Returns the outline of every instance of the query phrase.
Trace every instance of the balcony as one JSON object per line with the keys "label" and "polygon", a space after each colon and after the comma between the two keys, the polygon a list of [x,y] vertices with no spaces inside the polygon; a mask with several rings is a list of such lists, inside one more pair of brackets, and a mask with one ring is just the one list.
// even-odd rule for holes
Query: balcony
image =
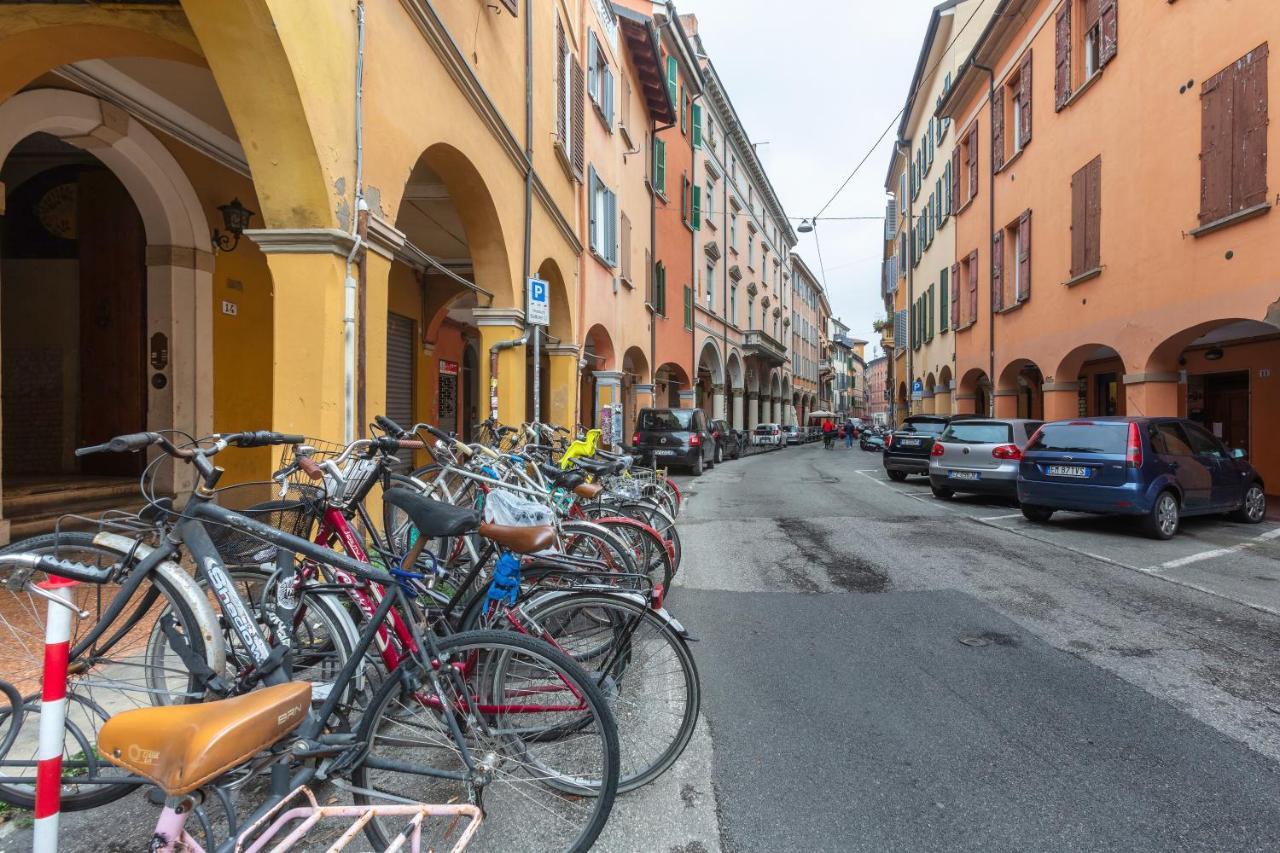
{"label": "balcony", "polygon": [[834,374],[834,365],[830,359],[824,359],[819,364],[819,376],[826,376]]}
{"label": "balcony", "polygon": [[748,330],[744,336],[744,350],[748,356],[753,355],[758,356],[770,364],[780,366],[786,362],[786,350],[783,345],[768,334],[761,330]]}

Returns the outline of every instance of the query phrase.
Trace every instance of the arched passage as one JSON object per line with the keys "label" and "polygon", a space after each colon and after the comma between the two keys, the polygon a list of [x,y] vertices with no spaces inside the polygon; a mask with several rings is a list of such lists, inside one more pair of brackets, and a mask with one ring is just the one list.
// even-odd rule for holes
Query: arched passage
{"label": "arched passage", "polygon": [[[985,371],[977,367],[968,369],[961,377],[955,397],[955,411],[961,413],[987,415],[991,413],[991,383]],[[900,385],[899,394],[905,393],[905,387]]]}
{"label": "arched passage", "polygon": [[619,369],[612,340],[607,329],[602,325],[598,324],[591,327],[586,334],[582,355],[585,365],[582,369],[580,381],[580,420],[585,426],[598,427],[605,431],[606,440],[612,443],[615,437],[620,438],[622,430],[622,373]]}
{"label": "arched passage", "polygon": [[708,418],[720,418],[725,416],[725,373],[719,345],[713,338],[706,338],[699,352],[697,367],[697,379],[695,385],[695,405],[703,410]]}
{"label": "arched passage", "polygon": [[999,417],[1012,417],[1036,419],[1042,419],[1044,410],[1043,389],[1043,375],[1038,365],[1029,359],[1014,359],[1001,370],[995,394],[995,414]]}
{"label": "arched passage", "polygon": [[937,384],[935,388],[934,405],[934,411],[938,414],[952,414],[954,410],[953,391],[953,375],[949,365],[944,365],[940,368],[937,378]]}
{"label": "arched passage", "polygon": [[[64,90],[33,89],[0,103],[0,160],[7,195],[4,294],[5,401],[8,408],[21,402],[23,383],[41,398],[58,399],[57,422],[61,440],[42,463],[50,475],[79,472],[130,475],[141,456],[77,464],[70,451],[75,444],[98,442],[124,432],[176,428],[201,436],[213,429],[212,249],[204,211],[187,175],[155,135],[118,108],[90,96]],[[44,336],[45,356],[25,366],[19,364],[22,337],[58,317],[61,335]],[[6,459],[24,455],[20,436],[9,431],[18,421],[16,410],[5,422]],[[188,466],[175,466],[162,479],[162,488],[180,490],[189,487]],[[46,169],[37,169],[10,156],[26,147],[40,151]],[[55,385],[40,391],[31,368],[42,365]],[[94,370],[81,376],[78,366],[91,348]],[[15,233],[25,223],[32,226],[27,240]],[[57,259],[66,258],[72,265],[55,270]]]}
{"label": "arched passage", "polygon": [[[632,346],[625,351],[622,362],[624,409],[624,436],[631,436],[635,430],[638,409],[653,405],[653,392],[650,383],[651,374],[647,356],[639,346]],[[637,391],[637,386],[641,387],[642,391]]]}
{"label": "arched passage", "polygon": [[658,367],[655,372],[654,387],[655,406],[680,407],[685,404],[681,397],[681,392],[690,388],[690,381],[688,375],[682,366],[674,362],[666,362]]}
{"label": "arched passage", "polygon": [[1104,344],[1091,343],[1077,346],[1061,358],[1053,371],[1051,381],[1045,381],[1045,418],[1060,419],[1078,416],[1101,416],[1124,415],[1126,411],[1123,383],[1125,364],[1120,354],[1113,348]]}
{"label": "arched passage", "polygon": [[931,371],[926,376],[924,383],[924,387],[921,412],[931,414],[936,413],[935,398],[937,386],[937,378]]}

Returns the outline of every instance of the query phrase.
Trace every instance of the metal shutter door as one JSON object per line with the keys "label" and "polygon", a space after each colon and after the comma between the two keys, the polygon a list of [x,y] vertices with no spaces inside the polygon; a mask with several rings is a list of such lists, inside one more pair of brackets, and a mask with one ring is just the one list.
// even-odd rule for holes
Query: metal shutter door
{"label": "metal shutter door", "polygon": [[[387,353],[386,416],[404,428],[411,427],[417,420],[414,415],[414,340],[415,324],[412,319],[389,312],[387,326]],[[400,451],[397,455],[408,464],[412,460],[412,451]]]}

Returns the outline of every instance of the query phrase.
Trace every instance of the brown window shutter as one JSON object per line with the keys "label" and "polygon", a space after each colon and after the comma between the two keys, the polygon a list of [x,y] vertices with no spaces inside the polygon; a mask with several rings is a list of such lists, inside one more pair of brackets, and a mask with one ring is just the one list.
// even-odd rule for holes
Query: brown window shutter
{"label": "brown window shutter", "polygon": [[1085,270],[1098,268],[1100,264],[1100,226],[1101,204],[1101,173],[1102,159],[1099,155],[1087,167],[1088,188],[1086,195],[1087,214],[1086,218],[1085,259]]}
{"label": "brown window shutter", "polygon": [[972,323],[976,322],[978,309],[978,253],[975,249],[969,256],[968,286],[969,298],[969,313],[968,322]]}
{"label": "brown window shutter", "polygon": [[977,196],[978,190],[978,124],[976,120],[969,133],[968,156],[969,170],[968,181],[968,198],[971,199]]}
{"label": "brown window shutter", "polygon": [[572,66],[571,89],[572,113],[572,157],[574,169],[581,180],[585,163],[584,114],[584,93],[585,87],[583,67],[575,56]]}
{"label": "brown window shutter", "polygon": [[1071,229],[1071,257],[1070,278],[1083,274],[1089,268],[1087,264],[1088,198],[1090,164],[1083,167],[1072,176],[1071,183],[1072,204]]}
{"label": "brown window shutter", "polygon": [[956,263],[951,266],[950,271],[950,280],[951,284],[950,295],[950,324],[952,329],[958,329],[960,324],[960,289],[961,285],[960,276],[960,264]]}
{"label": "brown window shutter", "polygon": [[1029,208],[1020,216],[1018,228],[1019,240],[1019,256],[1017,260],[1019,267],[1019,277],[1020,291],[1015,294],[1015,301],[1020,302],[1026,301],[1031,294],[1031,211]]}
{"label": "brown window shutter", "polygon": [[1055,30],[1055,111],[1061,111],[1071,94],[1071,10],[1074,0],[1064,0],[1056,15]]}
{"label": "brown window shutter", "polygon": [[1235,71],[1233,64],[1203,83],[1201,94],[1202,127],[1201,170],[1201,198],[1200,223],[1206,224],[1227,215],[1231,208],[1232,170],[1232,131],[1231,126]]}
{"label": "brown window shutter", "polygon": [[1091,29],[1099,22],[1100,14],[1100,0],[1084,0],[1083,7],[1083,24],[1081,32],[1086,33]]}
{"label": "brown window shutter", "polygon": [[620,273],[622,278],[628,281],[632,281],[631,266],[631,223],[627,215],[624,211],[620,216],[621,244]]}
{"label": "brown window shutter", "polygon": [[503,6],[514,16],[518,16],[518,0],[501,0]]}
{"label": "brown window shutter", "polygon": [[1021,131],[1020,146],[1025,147],[1032,139],[1032,52],[1029,48],[1021,62],[1020,80],[1021,94]]}
{"label": "brown window shutter", "polygon": [[563,26],[557,16],[556,24],[557,46],[557,66],[556,70],[557,90],[557,138],[562,144],[567,146],[568,138],[568,128],[567,99],[564,94],[568,91],[568,82],[565,78],[566,68],[565,58],[568,51],[567,40]]}
{"label": "brown window shutter", "polygon": [[952,150],[951,161],[951,172],[949,178],[948,192],[950,193],[951,204],[946,208],[953,214],[958,210],[962,203],[959,192],[960,156],[960,146],[958,145]]}
{"label": "brown window shutter", "polygon": [[1267,193],[1266,169],[1267,157],[1268,92],[1267,75],[1268,45],[1264,43],[1237,62],[1232,100],[1232,128],[1233,178],[1231,198],[1231,213],[1265,202]]}
{"label": "brown window shutter", "polygon": [[999,229],[993,234],[992,243],[991,274],[991,296],[993,311],[1001,311],[1004,306],[1004,288],[1002,276],[1003,268],[1003,229]]}
{"label": "brown window shutter", "polygon": [[1100,21],[1100,66],[1105,67],[1116,55],[1118,48],[1118,0],[1101,0],[1099,17]]}
{"label": "brown window shutter", "polygon": [[991,100],[992,146],[992,171],[999,171],[1003,166],[1005,161],[1004,112],[1005,89],[1003,85],[997,85],[992,94]]}

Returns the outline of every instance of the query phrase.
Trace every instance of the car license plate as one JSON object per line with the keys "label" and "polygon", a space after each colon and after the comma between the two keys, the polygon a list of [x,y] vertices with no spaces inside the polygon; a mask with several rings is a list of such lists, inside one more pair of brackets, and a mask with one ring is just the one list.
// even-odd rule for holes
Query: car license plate
{"label": "car license plate", "polygon": [[667,450],[659,449],[653,451],[655,456],[668,456],[675,455],[675,450]]}
{"label": "car license plate", "polygon": [[947,475],[949,479],[964,480],[980,480],[980,472],[958,471],[951,470]]}
{"label": "car license plate", "polygon": [[1090,474],[1090,468],[1082,466],[1054,465],[1048,465],[1048,475],[1055,476],[1081,478],[1087,478]]}
{"label": "car license plate", "polygon": [[917,447],[921,446],[922,440],[920,439],[901,439],[901,445],[905,447]]}

